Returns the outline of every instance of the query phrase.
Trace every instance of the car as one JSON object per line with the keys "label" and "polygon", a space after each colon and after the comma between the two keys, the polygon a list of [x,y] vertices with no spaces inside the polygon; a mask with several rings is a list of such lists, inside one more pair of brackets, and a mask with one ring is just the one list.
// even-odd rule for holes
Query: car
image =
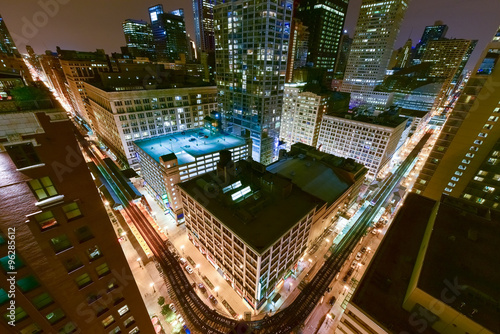
{"label": "car", "polygon": [[206,289],[204,285],[205,284],[200,283],[198,285],[199,290],[203,293],[207,292],[206,291]]}
{"label": "car", "polygon": [[334,295],[333,297],[331,297],[330,301],[329,299],[329,304],[332,306],[335,304],[336,298]]}
{"label": "car", "polygon": [[195,291],[197,287],[196,283],[192,283],[191,286],[192,284],[193,289],[195,289]]}
{"label": "car", "polygon": [[352,266],[350,267],[355,269],[357,267],[358,263],[357,261],[353,261],[351,265]]}
{"label": "car", "polygon": [[355,257],[355,260],[360,261],[362,256],[362,253],[360,252],[358,252]]}
{"label": "car", "polygon": [[349,277],[350,276],[346,274],[343,278],[342,280],[343,282],[347,282],[347,281]]}
{"label": "car", "polygon": [[364,254],[366,252],[367,248],[365,247],[363,247],[360,251],[360,253]]}
{"label": "car", "polygon": [[371,233],[375,235],[378,233],[378,230],[374,228],[374,229],[371,230]]}
{"label": "car", "polygon": [[353,271],[354,273],[354,268],[350,268],[347,273],[348,276],[352,275]]}
{"label": "car", "polygon": [[188,265],[187,266],[186,264],[185,269],[188,273],[188,274],[192,274],[194,272],[192,268]]}
{"label": "car", "polygon": [[171,303],[170,302],[169,307],[175,314],[176,310],[176,309],[173,303]]}
{"label": "car", "polygon": [[180,258],[179,261],[182,265],[186,264],[187,262],[188,261],[184,258]]}
{"label": "car", "polygon": [[216,298],[212,295],[210,295],[209,298],[210,302],[214,305],[216,305],[218,302]]}
{"label": "car", "polygon": [[190,138],[189,141],[191,142],[196,141],[196,138]]}

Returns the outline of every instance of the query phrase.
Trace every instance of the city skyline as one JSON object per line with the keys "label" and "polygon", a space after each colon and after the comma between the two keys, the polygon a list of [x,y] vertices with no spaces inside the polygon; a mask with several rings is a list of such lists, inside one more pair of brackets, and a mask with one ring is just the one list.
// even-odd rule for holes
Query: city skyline
{"label": "city skyline", "polygon": [[[106,53],[120,52],[120,47],[125,45],[122,29],[122,22],[127,19],[140,19],[149,22],[147,7],[162,3],[166,11],[182,8],[185,10],[186,29],[191,38],[195,38],[192,0],[175,0],[146,3],[138,0],[129,1],[126,6],[120,6],[118,0],[112,0],[104,3],[91,0],[84,3],[71,2],[70,7],[68,1],[46,0],[36,4],[27,5],[26,1],[9,2],[2,5],[2,15],[21,53],[25,52],[25,45],[31,45],[37,53],[42,53],[46,50],[55,50],[56,46],[66,49],[93,51],[97,49],[105,49]],[[431,0],[423,0],[410,3],[408,10],[401,26],[401,30],[394,48],[402,47],[409,37],[417,44],[425,27],[432,24],[437,20],[441,20],[449,26],[447,38],[479,39],[478,45],[466,67],[468,70],[472,68],[500,22],[495,15],[500,9],[500,1],[488,0],[480,8],[472,1],[441,0],[439,6]],[[361,0],[350,0],[345,27],[352,38],[359,13]],[[96,6],[100,9],[87,16],[80,14]],[[463,25],[464,17],[470,17],[469,24]],[[43,8],[42,3],[47,5]]]}

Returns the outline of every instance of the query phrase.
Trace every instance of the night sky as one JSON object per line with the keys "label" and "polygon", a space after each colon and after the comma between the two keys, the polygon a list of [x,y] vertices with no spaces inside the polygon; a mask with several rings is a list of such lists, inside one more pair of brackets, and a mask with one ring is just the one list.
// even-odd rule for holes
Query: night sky
{"label": "night sky", "polygon": [[[167,11],[181,7],[185,9],[186,23],[188,32],[194,40],[192,0],[165,0],[157,2],[149,2],[142,0],[24,0],[9,1],[3,0],[0,9],[0,13],[3,17],[21,52],[25,52],[25,44],[31,45],[38,54],[48,49],[55,51],[56,47],[86,51],[93,51],[99,47],[109,53],[120,51],[120,46],[126,45],[121,28],[122,20],[129,18],[148,20],[147,7],[161,2]],[[500,1],[496,0],[411,0],[396,46],[401,47],[409,37],[413,39],[413,45],[417,43],[426,25],[431,25],[437,20],[441,20],[449,26],[447,38],[479,39],[479,42],[467,67],[472,68],[487,42],[491,39],[500,23]],[[345,28],[353,35],[361,0],[351,0]],[[44,9],[40,4],[52,4]]]}

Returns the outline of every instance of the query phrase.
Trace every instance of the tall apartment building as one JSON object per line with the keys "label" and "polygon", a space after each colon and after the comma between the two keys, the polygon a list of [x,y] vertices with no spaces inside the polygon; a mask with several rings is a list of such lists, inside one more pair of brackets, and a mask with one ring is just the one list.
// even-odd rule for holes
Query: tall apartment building
{"label": "tall apartment building", "polygon": [[266,165],[275,160],[278,152],[280,119],[286,71],[286,66],[293,2],[289,0],[284,1],[272,0],[238,0],[217,4],[214,8],[216,48],[216,66],[219,110],[222,112],[225,129],[231,133],[252,139],[252,158]]}
{"label": "tall apartment building", "polygon": [[144,179],[146,188],[164,211],[172,215],[178,224],[184,221],[182,202],[178,194],[177,184],[215,170],[220,157],[219,150],[229,150],[232,154],[232,158],[236,161],[247,159],[251,153],[251,144],[239,137],[220,133],[217,129],[212,128],[210,117],[205,117],[205,127],[184,131],[178,133],[134,141],[133,147],[138,156],[141,175]]}
{"label": "tall apartment building", "polygon": [[216,87],[187,82],[183,75],[177,79],[175,71],[167,70],[161,70],[159,76],[150,74],[151,67],[146,66],[143,71],[137,70],[126,71],[119,73],[108,73],[102,74],[99,81],[85,84],[85,89],[88,94],[88,100],[95,118],[95,133],[115,154],[122,164],[138,168],[138,160],[135,154],[132,141],[182,131],[203,126],[203,119],[217,109],[216,101],[217,95]]}
{"label": "tall apartment building", "polygon": [[289,150],[292,144],[299,142],[310,146],[317,147],[317,144],[322,117],[328,110],[329,94],[323,93],[318,94],[304,89],[305,83],[298,84],[286,84],[284,97],[280,131],[280,140],[284,141],[286,149]]}
{"label": "tall apartment building", "polygon": [[344,33],[341,38],[339,48],[339,53],[337,59],[335,70],[335,74],[334,79],[339,80],[343,79],[347,64],[348,60],[353,39],[349,35],[348,33]]}
{"label": "tall apartment building", "polygon": [[88,124],[92,126],[91,111],[87,102],[86,104],[87,94],[84,87],[84,82],[94,79],[100,72],[111,72],[117,68],[111,63],[103,50],[96,50],[96,52],[83,52],[71,50],[63,50],[57,47],[57,52],[61,67],[64,73],[66,80],[66,88],[70,97],[70,103],[72,104],[75,115],[82,119]]}
{"label": "tall apartment building", "polygon": [[439,104],[445,97],[447,92],[455,86],[459,79],[472,52],[477,44],[477,40],[452,39],[430,40],[426,46],[426,50],[420,59],[422,63],[430,63],[432,64],[429,76],[445,78],[445,82],[444,83],[436,104]]}
{"label": "tall apartment building", "polygon": [[293,78],[293,73],[294,69],[298,68],[305,67],[307,63],[309,36],[308,29],[299,19],[295,18],[292,21],[287,64],[286,81],[287,83],[292,82]]}
{"label": "tall apartment building", "polygon": [[384,78],[390,61],[396,39],[399,33],[400,27],[408,6],[409,0],[397,0],[393,1],[379,0],[363,0],[361,6],[360,12],[342,85],[340,91],[351,93],[351,100],[353,104],[364,103],[366,94],[372,92],[376,85],[380,84]]}
{"label": "tall apartment building", "polygon": [[446,34],[448,30],[448,26],[444,25],[442,21],[436,21],[433,26],[426,26],[422,35],[419,42],[417,43],[413,59],[413,63],[416,64],[420,63],[421,59],[425,52],[427,48],[428,42],[436,40],[444,39]]}
{"label": "tall apartment building", "polygon": [[163,6],[160,4],[149,8],[149,13],[154,41],[158,59],[160,61],[168,61],[172,62],[176,60],[180,60],[182,54],[187,58],[189,54],[188,47],[188,38],[186,32],[183,9],[180,9],[166,13],[163,10]]}
{"label": "tall apartment building", "polygon": [[384,114],[377,116],[366,116],[361,113],[331,113],[323,116],[318,141],[322,151],[341,157],[351,158],[367,167],[369,171],[367,177],[368,179],[372,180],[387,166],[399,147],[398,146],[404,133],[407,119],[396,115],[393,116]]}
{"label": "tall apartment building", "polygon": [[348,0],[302,0],[295,12],[294,17],[300,19],[304,25],[308,27],[309,36],[307,61],[311,66],[325,69],[327,82],[329,85],[333,78],[338,56],[340,42],[343,32],[344,24],[348,7]]}
{"label": "tall apartment building", "polygon": [[363,277],[353,291],[354,285],[350,286],[343,306],[345,310],[335,331],[336,334],[359,334],[420,333],[424,334],[475,333],[491,334],[500,331],[500,313],[497,305],[500,295],[497,285],[499,273],[493,273],[487,263],[497,263],[500,259],[496,250],[500,241],[500,217],[497,210],[485,210],[478,204],[469,203],[464,200],[445,196],[440,200],[432,200],[416,194],[409,194],[386,234]]}
{"label": "tall apartment building", "polygon": [[[0,267],[0,303],[2,309],[1,332],[6,333],[120,333],[154,333],[150,318],[109,219],[76,141],[70,121],[62,118],[67,113],[60,108],[14,111],[10,115],[10,134],[3,136],[0,151],[0,177],[2,200],[0,204]],[[12,240],[15,240],[15,255],[7,255],[12,249]]]}
{"label": "tall apartment building", "polygon": [[203,52],[215,52],[215,44],[214,25],[213,8],[215,4],[215,0],[193,0],[193,8],[195,27],[195,33],[196,47]]}
{"label": "tall apartment building", "polygon": [[[278,163],[270,173],[263,165],[253,161],[238,161],[236,170],[227,151],[222,155],[216,173],[208,173],[183,183],[179,184],[189,239],[225,278],[242,298],[254,309],[259,310],[273,293],[276,287],[290,271],[294,272],[297,263],[311,241],[311,234],[315,229],[323,231],[317,224],[323,225],[339,206],[344,208],[349,201],[349,195],[354,183],[343,177],[341,173],[337,174],[325,163],[312,168],[314,176],[306,169],[311,160],[291,159],[283,165]],[[314,188],[314,184],[321,183],[323,173],[327,173],[331,176],[322,187]],[[289,177],[289,168],[297,168],[297,178],[291,181]],[[353,169],[362,176],[364,168],[358,165]],[[339,199],[329,202],[323,200],[322,195],[331,199]],[[332,190],[332,183],[337,183],[338,187]],[[288,164],[298,162],[293,167]]]}
{"label": "tall apartment building", "polygon": [[500,138],[500,129],[497,123],[500,117],[500,95],[492,93],[496,90],[496,81],[500,79],[500,67],[497,60],[500,53],[500,42],[495,39],[487,45],[474,69],[472,74],[453,110],[450,114],[429,156],[422,169],[414,186],[414,191],[425,196],[436,200],[440,198],[442,193],[455,197],[462,197],[477,203],[492,207],[497,207],[500,193],[500,185],[497,180],[500,173],[498,166],[499,161],[497,157],[500,153],[497,149]]}
{"label": "tall apartment building", "polygon": [[4,19],[0,16],[0,54],[4,55],[5,56],[10,56],[21,57],[21,56],[9,31],[5,23]]}
{"label": "tall apartment building", "polygon": [[122,24],[122,26],[126,42],[127,50],[129,54],[135,57],[146,57],[151,58],[155,56],[155,49],[153,41],[153,35],[151,25],[146,22],[141,20],[127,19]]}

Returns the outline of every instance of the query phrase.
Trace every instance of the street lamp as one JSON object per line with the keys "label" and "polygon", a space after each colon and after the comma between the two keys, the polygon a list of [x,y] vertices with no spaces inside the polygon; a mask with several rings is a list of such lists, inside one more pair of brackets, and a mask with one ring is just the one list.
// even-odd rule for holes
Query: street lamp
{"label": "street lamp", "polygon": [[137,261],[139,264],[141,268],[143,268],[141,263],[141,259],[140,256],[137,260]]}
{"label": "street lamp", "polygon": [[153,289],[153,293],[154,293],[156,292],[153,281],[151,284],[150,282],[150,287],[154,288]]}
{"label": "street lamp", "polygon": [[184,253],[184,245],[182,245],[180,246],[182,253],[183,255]]}
{"label": "street lamp", "polygon": [[200,269],[200,264],[196,264],[196,266],[195,266],[198,271],[198,274],[200,274],[200,270],[199,267]]}
{"label": "street lamp", "polygon": [[344,288],[343,295],[345,295],[346,291],[350,288],[346,285],[344,285]]}
{"label": "street lamp", "polygon": [[290,292],[291,288],[293,285],[292,283],[289,283],[288,291]]}
{"label": "street lamp", "polygon": [[214,290],[216,293],[217,298],[218,296],[219,287],[217,285],[214,289]]}
{"label": "street lamp", "polygon": [[168,227],[165,227],[164,230],[167,235],[168,236],[169,236],[168,231]]}

